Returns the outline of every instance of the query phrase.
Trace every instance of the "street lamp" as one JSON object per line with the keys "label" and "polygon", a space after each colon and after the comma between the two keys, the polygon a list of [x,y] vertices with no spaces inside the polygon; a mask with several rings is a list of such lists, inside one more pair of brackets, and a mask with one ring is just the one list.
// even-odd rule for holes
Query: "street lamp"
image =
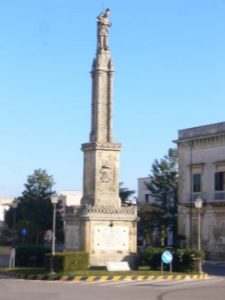
{"label": "street lamp", "polygon": [[[194,203],[195,207],[197,210],[197,220],[198,224],[197,229],[197,248],[200,252],[201,248],[201,214],[200,214],[202,206],[203,206],[203,200],[199,197],[201,196],[198,196],[195,201]],[[199,273],[202,273],[202,262],[200,257],[199,262],[199,263],[198,270],[199,268]]]}
{"label": "street lamp", "polygon": [[52,235],[52,255],[55,255],[55,238],[56,222],[56,205],[58,202],[59,196],[55,193],[51,195],[51,202],[53,205],[53,218]]}
{"label": "street lamp", "polygon": [[15,198],[11,204],[12,210],[13,208],[12,214],[13,212],[13,237],[12,246],[10,250],[9,263],[9,267],[11,268],[15,268],[16,251],[15,245],[16,243],[16,211],[19,201]]}
{"label": "street lamp", "polygon": [[16,234],[16,210],[18,206],[19,201],[15,198],[13,201],[11,207],[12,205],[13,211],[13,246],[15,246]]}
{"label": "street lamp", "polygon": [[58,203],[59,197],[55,192],[54,194],[52,194],[50,198],[51,198],[51,202],[53,205],[53,217],[52,234],[52,254],[50,262],[50,269],[52,270],[50,270],[53,275],[54,272],[54,265],[53,260],[54,260],[53,256],[55,255],[55,236],[56,232],[55,234],[56,228],[56,204]]}

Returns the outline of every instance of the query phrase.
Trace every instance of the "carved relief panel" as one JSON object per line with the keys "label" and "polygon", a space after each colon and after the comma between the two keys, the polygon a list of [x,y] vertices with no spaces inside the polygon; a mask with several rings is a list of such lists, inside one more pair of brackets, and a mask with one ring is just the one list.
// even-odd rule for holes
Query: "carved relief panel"
{"label": "carved relief panel", "polygon": [[98,179],[98,190],[104,192],[114,192],[117,190],[116,189],[115,185],[117,184],[116,181],[116,175],[118,171],[117,168],[116,160],[117,160],[116,156],[112,154],[107,154],[109,155],[105,155],[99,163],[98,174],[97,173]]}

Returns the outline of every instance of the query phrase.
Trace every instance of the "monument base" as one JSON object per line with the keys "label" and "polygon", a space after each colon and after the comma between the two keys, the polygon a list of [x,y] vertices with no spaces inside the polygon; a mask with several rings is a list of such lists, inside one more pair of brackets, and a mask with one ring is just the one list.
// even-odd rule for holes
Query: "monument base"
{"label": "monument base", "polygon": [[79,211],[71,213],[67,213],[64,220],[65,222],[65,251],[84,251],[89,253],[89,263],[90,267],[97,266],[106,266],[106,262],[113,261],[118,262],[123,261],[127,261],[132,269],[135,264],[135,256],[137,249],[137,243],[136,238],[137,234],[136,230],[137,214],[137,210],[135,206],[125,206],[118,208],[108,207],[82,206]]}

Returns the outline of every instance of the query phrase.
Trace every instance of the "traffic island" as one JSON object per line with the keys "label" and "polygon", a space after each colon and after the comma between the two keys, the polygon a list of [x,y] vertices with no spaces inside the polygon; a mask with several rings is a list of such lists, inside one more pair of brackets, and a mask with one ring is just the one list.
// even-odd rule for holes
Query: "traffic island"
{"label": "traffic island", "polygon": [[[176,281],[181,280],[201,280],[210,278],[207,273],[199,274],[167,274],[163,275],[159,273],[155,272],[155,274],[149,274],[141,275],[133,271],[131,275],[127,274],[119,273],[113,275],[107,274],[109,275],[69,275],[53,274],[55,275],[49,274],[35,274],[23,273],[20,271],[0,270],[0,274],[9,276],[9,277],[13,278],[29,280],[57,281],[64,282],[72,282],[70,281],[76,282],[83,281],[92,282],[115,281],[145,281],[168,280],[172,280]],[[105,272],[106,274],[110,272]],[[93,269],[92,274],[94,273]]]}

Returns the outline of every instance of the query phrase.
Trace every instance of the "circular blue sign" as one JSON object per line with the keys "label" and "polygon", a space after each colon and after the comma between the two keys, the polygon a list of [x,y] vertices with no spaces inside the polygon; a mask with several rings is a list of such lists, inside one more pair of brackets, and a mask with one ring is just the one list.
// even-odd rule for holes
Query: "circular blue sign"
{"label": "circular blue sign", "polygon": [[24,237],[28,235],[28,231],[27,228],[21,228],[20,232],[21,236],[25,236]]}
{"label": "circular blue sign", "polygon": [[161,256],[161,258],[163,262],[163,263],[168,264],[170,264],[172,262],[173,258],[173,257],[172,253],[168,251],[164,251]]}

